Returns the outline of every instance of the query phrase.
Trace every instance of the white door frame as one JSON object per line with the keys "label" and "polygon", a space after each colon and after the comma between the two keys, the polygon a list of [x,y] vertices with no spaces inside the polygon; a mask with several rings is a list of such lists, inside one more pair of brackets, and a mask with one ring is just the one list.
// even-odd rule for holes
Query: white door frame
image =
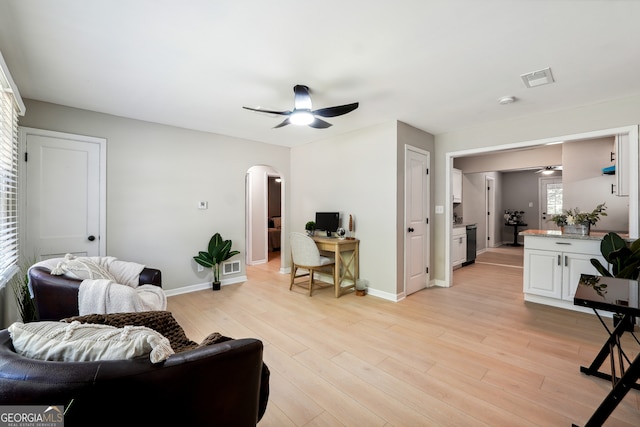
{"label": "white door frame", "polygon": [[[19,158],[21,160],[18,172],[18,180],[19,186],[18,191],[20,208],[19,217],[20,224],[26,224],[28,207],[26,202],[27,198],[27,186],[25,160],[27,137],[30,135],[35,135],[81,142],[98,144],[100,153],[99,193],[99,236],[98,249],[101,256],[106,255],[107,240],[106,225],[106,155],[107,139],[75,134],[25,127],[19,127]],[[29,249],[34,249],[26,247],[26,232],[19,233],[20,255],[20,259],[24,261]]]}
{"label": "white door frame", "polygon": [[486,206],[485,221],[486,225],[485,248],[490,248],[497,246],[495,230],[496,228],[496,209],[495,186],[495,177],[485,176],[485,194]]}

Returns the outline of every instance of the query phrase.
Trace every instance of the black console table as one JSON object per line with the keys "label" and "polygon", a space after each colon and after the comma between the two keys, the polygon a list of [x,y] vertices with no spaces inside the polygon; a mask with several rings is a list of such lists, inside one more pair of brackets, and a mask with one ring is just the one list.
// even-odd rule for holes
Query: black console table
{"label": "black console table", "polygon": [[[612,390],[602,402],[584,427],[601,426],[632,387],[640,391],[640,386],[637,382],[640,376],[640,353],[631,361],[621,347],[620,337],[628,330],[636,341],[640,346],[640,342],[634,333],[634,317],[640,315],[639,299],[640,301],[639,282],[635,280],[596,276],[582,274],[574,298],[574,305],[592,308],[609,335],[609,337],[589,367],[579,367],[582,373],[612,381]],[[597,310],[602,310],[616,313],[622,316],[611,332],[599,314]],[[601,372],[600,368],[608,357],[610,361],[611,374]]]}
{"label": "black console table", "polygon": [[518,233],[518,227],[524,227],[528,225],[529,224],[523,223],[507,223],[504,225],[508,226],[512,226],[514,229],[514,238],[513,243],[510,244],[510,246],[516,246],[514,247],[522,246],[522,245],[518,243],[517,239]]}

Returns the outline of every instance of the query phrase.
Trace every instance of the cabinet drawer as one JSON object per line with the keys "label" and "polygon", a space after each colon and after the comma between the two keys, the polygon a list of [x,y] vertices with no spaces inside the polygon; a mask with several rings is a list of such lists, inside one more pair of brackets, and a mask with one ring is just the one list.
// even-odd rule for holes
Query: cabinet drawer
{"label": "cabinet drawer", "polygon": [[461,237],[466,236],[466,227],[464,226],[460,226],[462,227],[454,227],[452,232],[452,236],[454,239],[457,238]]}
{"label": "cabinet drawer", "polygon": [[557,238],[543,237],[525,236],[525,249],[534,249],[556,251],[579,253],[596,255],[600,255],[600,248],[601,240],[576,239],[566,238]]}

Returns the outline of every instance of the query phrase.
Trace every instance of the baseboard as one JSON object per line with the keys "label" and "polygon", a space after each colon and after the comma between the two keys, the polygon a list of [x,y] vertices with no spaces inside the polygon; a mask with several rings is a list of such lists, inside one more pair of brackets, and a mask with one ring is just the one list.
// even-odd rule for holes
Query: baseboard
{"label": "baseboard", "polygon": [[[208,289],[211,290],[212,286],[211,282],[202,283],[186,286],[176,289],[165,290],[165,294],[167,297],[199,291]],[[231,285],[232,284],[244,282],[248,280],[245,274],[244,275],[221,281],[221,286]]]}

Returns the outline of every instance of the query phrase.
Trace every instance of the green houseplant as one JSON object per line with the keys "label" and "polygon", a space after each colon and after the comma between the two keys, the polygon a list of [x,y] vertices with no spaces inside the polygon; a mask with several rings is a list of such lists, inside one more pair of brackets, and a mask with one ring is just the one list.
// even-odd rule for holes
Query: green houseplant
{"label": "green houseplant", "polygon": [[611,270],[601,264],[599,260],[592,258],[591,263],[598,271],[603,276],[637,280],[640,272],[640,238],[628,245],[619,235],[613,232],[608,232],[602,240],[600,247],[601,253],[610,266]]}
{"label": "green houseplant", "polygon": [[315,229],[316,223],[313,221],[308,221],[305,225],[305,230],[306,230],[308,235],[310,236],[314,234],[313,233]]}
{"label": "green houseplant", "polygon": [[19,269],[12,277],[9,281],[14,295],[18,312],[23,322],[26,323],[36,320],[37,316],[34,302],[31,298],[28,283],[28,278],[27,274],[28,268],[35,262],[30,262],[24,267],[18,267]]}
{"label": "green houseplant", "polygon": [[221,233],[215,233],[211,238],[208,244],[207,251],[199,251],[198,255],[192,258],[200,265],[206,268],[210,268],[213,270],[214,278],[212,285],[213,290],[220,290],[220,264],[241,252],[231,250],[232,244],[232,240],[224,240],[220,234]]}

